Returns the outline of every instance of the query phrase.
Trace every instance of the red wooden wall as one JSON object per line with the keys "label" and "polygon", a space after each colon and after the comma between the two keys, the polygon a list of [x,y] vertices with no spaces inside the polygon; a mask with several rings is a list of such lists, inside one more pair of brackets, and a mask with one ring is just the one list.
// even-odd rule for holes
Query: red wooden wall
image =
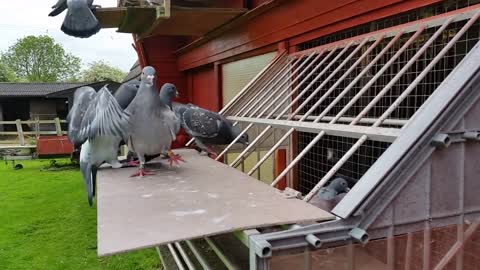
{"label": "red wooden wall", "polygon": [[[175,51],[186,44],[189,40],[188,38],[165,36],[157,36],[155,37],[147,38],[140,45],[143,52],[144,60],[144,65],[149,65],[155,67],[157,74],[157,84],[160,86],[167,82],[175,84],[180,93],[179,101],[184,102],[189,102],[188,98],[187,77],[185,73],[180,71],[177,66],[177,59],[174,53]],[[139,46],[138,42],[136,46]]]}
{"label": "red wooden wall", "polygon": [[[396,14],[440,1],[441,0],[344,0],[330,1],[308,0],[296,0],[294,1],[283,1],[278,5],[257,15],[251,15],[249,19],[218,36],[211,34],[212,38],[204,37],[201,42],[197,42],[195,46],[189,46],[188,50],[182,50],[178,57],[178,66],[182,71],[217,61],[266,46],[283,41],[289,41],[290,46],[324,35],[374,20]],[[255,9],[250,13],[255,14]]]}
{"label": "red wooden wall", "polygon": [[220,96],[219,90],[215,83],[211,83],[216,81],[215,68],[211,65],[209,66],[200,68],[192,71],[188,73],[188,94],[190,102],[195,104],[203,108],[214,111],[218,111],[220,108],[219,102],[221,97]]}

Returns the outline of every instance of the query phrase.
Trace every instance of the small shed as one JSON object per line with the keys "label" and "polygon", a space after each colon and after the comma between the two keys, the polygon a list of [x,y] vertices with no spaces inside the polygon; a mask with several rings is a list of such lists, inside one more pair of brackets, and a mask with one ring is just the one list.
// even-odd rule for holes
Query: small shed
{"label": "small shed", "polygon": [[[292,200],[302,200],[297,209],[306,209],[306,205],[314,205],[331,214],[334,220],[296,221],[286,218],[284,224],[250,226],[234,232],[213,235],[179,236],[166,242],[149,242],[130,249],[156,245],[165,266],[176,269],[478,269],[480,240],[480,174],[478,157],[480,153],[480,76],[480,1],[466,0],[393,0],[319,1],[315,0],[205,1],[203,7],[188,7],[189,14],[210,15],[217,24],[206,31],[195,27],[188,33],[183,29],[161,29],[177,21],[186,20],[181,1],[161,2],[155,9],[167,10],[166,14],[154,18],[146,31],[133,29],[135,45],[141,66],[152,65],[159,71],[158,83],[173,82],[179,87],[184,100],[224,114],[248,133],[251,141],[246,148],[235,148],[232,144],[221,148],[217,160],[271,186]],[[316,204],[317,193],[339,177],[346,179],[350,190],[327,204]],[[215,16],[213,11],[225,12],[225,8],[236,9],[236,16],[218,23],[224,14]],[[119,6],[119,10],[128,14],[134,7]],[[142,208],[157,207],[144,202]],[[193,232],[198,224],[190,222]]]}
{"label": "small shed", "polygon": [[[51,120],[57,117],[65,120],[70,107],[73,103],[73,94],[76,89],[83,86],[90,86],[98,90],[106,84],[109,84],[112,91],[116,90],[120,84],[110,81],[90,83],[86,82],[72,83],[0,83],[0,121],[14,121],[18,119],[23,120]],[[4,130],[8,130],[14,127],[0,125],[0,131]]]}

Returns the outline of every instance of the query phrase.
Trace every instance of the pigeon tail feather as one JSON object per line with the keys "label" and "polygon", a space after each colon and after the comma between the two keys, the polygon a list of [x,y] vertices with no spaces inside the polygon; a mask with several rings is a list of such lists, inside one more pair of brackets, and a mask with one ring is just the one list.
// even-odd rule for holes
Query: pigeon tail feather
{"label": "pigeon tail feather", "polygon": [[[87,194],[88,204],[89,202],[90,207],[93,206],[94,189],[93,185],[94,185],[93,175],[92,164],[89,162],[80,162],[80,168],[83,178]],[[96,170],[95,172],[95,179],[96,177]]]}
{"label": "pigeon tail feather", "polygon": [[88,6],[85,5],[84,7],[74,8],[76,9],[69,8],[66,16],[62,25],[61,29],[65,34],[76,37],[83,38],[87,38],[99,32],[101,27],[99,22]]}

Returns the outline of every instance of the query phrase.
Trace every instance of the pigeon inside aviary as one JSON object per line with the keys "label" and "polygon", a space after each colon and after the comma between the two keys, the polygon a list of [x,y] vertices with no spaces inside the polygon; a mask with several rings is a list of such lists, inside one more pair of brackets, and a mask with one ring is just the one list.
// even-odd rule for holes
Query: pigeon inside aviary
{"label": "pigeon inside aviary", "polygon": [[63,12],[63,11],[67,9],[67,13],[63,22],[61,29],[65,34],[76,37],[83,38],[87,38],[99,32],[101,27],[99,22],[92,11],[98,6],[93,5],[93,0],[60,0],[51,8],[53,9],[49,15],[50,16],[56,16]]}
{"label": "pigeon inside aviary", "polygon": [[[217,113],[201,108],[191,104],[187,104],[173,103],[173,109],[181,121],[181,125],[184,129],[186,133],[195,138],[195,142],[200,149],[206,151],[210,157],[215,158],[217,155],[212,148],[211,145],[223,145],[230,144],[234,139],[240,135],[241,131],[238,127],[234,127],[231,122],[221,115]],[[246,145],[248,144],[248,136],[245,132],[236,142]]]}
{"label": "pigeon inside aviary", "polygon": [[80,160],[80,167],[87,193],[87,198],[90,206],[93,206],[93,199],[95,195],[97,170],[100,165],[105,162],[109,163],[113,168],[119,168],[123,166],[118,160],[117,156],[119,143],[127,138],[130,124],[129,118],[129,114],[122,110],[117,101],[109,91],[105,85],[98,93],[91,87],[82,87],[76,90],[74,96],[74,103],[67,117],[68,125],[68,136],[71,142],[76,146],[81,145]]}
{"label": "pigeon inside aviary", "polygon": [[348,181],[342,177],[337,177],[331,181],[328,185],[321,188],[315,196],[308,202],[321,208],[324,210],[329,211],[337,204],[350,189],[349,186]]}
{"label": "pigeon inside aviary", "polygon": [[170,164],[177,164],[183,160],[180,156],[173,153],[170,149],[171,144],[180,128],[180,124],[179,120],[175,114],[166,103],[161,100],[156,90],[156,73],[154,67],[148,66],[142,70],[141,81],[138,91],[134,98],[128,106],[126,110],[131,116],[131,122],[132,124],[128,141],[128,148],[135,152],[139,159],[140,163],[139,171],[131,176],[145,176],[153,173],[145,170],[145,156],[155,155],[165,153],[170,157]]}

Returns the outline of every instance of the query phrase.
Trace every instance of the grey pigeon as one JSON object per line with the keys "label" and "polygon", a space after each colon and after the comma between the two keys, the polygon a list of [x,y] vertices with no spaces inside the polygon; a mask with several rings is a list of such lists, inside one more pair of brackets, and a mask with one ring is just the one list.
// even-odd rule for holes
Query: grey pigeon
{"label": "grey pigeon", "polygon": [[61,13],[67,8],[67,13],[63,22],[61,29],[65,34],[76,37],[82,38],[86,38],[91,36],[99,32],[101,27],[99,22],[95,16],[92,11],[96,6],[92,5],[94,0],[60,0],[51,8],[53,9],[49,16],[56,16]]}
{"label": "grey pigeon", "polygon": [[[127,108],[136,95],[138,91],[140,85],[140,81],[136,80],[128,82],[122,84],[115,93],[114,96],[117,100],[120,105],[123,109]],[[159,95],[162,103],[167,104],[171,109],[172,99],[177,96],[178,96],[178,92],[174,84],[167,83],[162,88]],[[128,164],[132,166],[134,165],[138,166],[140,164],[134,159],[138,159],[134,152],[130,151],[127,156]],[[159,154],[155,154],[153,155],[145,155],[145,162],[147,162],[161,155]]]}
{"label": "grey pigeon", "polygon": [[80,167],[86,188],[89,205],[93,206],[93,198],[95,195],[96,177],[97,169],[102,163],[107,162],[115,168],[122,167],[117,158],[118,148],[120,141],[128,137],[128,132],[130,124],[129,115],[121,109],[117,102],[105,85],[97,94],[92,87],[82,87],[76,90],[74,96],[74,104],[67,118],[69,124],[68,133],[68,137],[74,145],[81,145],[80,158]]}
{"label": "grey pigeon", "polygon": [[325,210],[330,211],[343,197],[349,190],[348,181],[342,177],[338,177],[331,181],[329,185],[322,187],[314,197],[310,201],[310,203]]}
{"label": "grey pigeon", "polygon": [[[195,138],[195,141],[198,147],[208,153],[211,157],[215,158],[217,155],[212,149],[211,145],[221,145],[230,144],[242,131],[238,128],[233,126],[231,122],[219,114],[196,106],[191,104],[187,104],[173,103],[173,109],[181,121],[181,125],[184,129],[186,133]],[[237,142],[247,145],[248,143],[248,135],[244,133]]]}
{"label": "grey pigeon", "polygon": [[136,95],[138,91],[138,89],[140,85],[140,81],[135,80],[133,81],[127,82],[122,84],[117,90],[114,94],[114,96],[117,101],[121,107],[122,109],[126,109]]}
{"label": "grey pigeon", "polygon": [[130,114],[132,124],[128,141],[128,147],[137,154],[140,162],[139,172],[131,176],[142,176],[154,173],[145,171],[145,155],[154,155],[163,153],[167,153],[170,158],[170,163],[178,163],[181,158],[173,153],[170,149],[171,144],[180,128],[180,124],[178,119],[174,112],[162,101],[156,91],[156,73],[153,67],[147,66],[142,70],[141,83],[137,93],[134,98],[128,106],[126,112]]}

